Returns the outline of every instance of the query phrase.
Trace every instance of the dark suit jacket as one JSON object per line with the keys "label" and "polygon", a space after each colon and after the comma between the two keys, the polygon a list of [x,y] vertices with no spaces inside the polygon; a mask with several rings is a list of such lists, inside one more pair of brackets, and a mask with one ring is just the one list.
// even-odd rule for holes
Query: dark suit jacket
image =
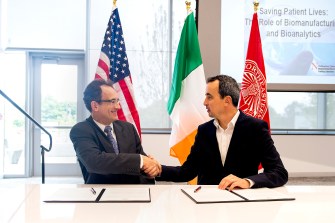
{"label": "dark suit jacket", "polygon": [[[191,180],[198,175],[198,184],[218,185],[223,178],[230,174],[233,174],[241,178],[247,178],[253,180],[256,184],[252,187],[276,187],[284,185],[288,179],[288,174],[274,145],[274,143],[268,131],[268,126],[266,122],[246,115],[241,111],[236,123],[229,147],[224,165],[222,163],[216,136],[216,128],[212,120],[199,126],[194,145],[192,146],[190,154],[184,164],[180,167],[175,167],[163,166],[162,169],[161,177],[155,179],[160,180],[180,182],[185,182]],[[265,172],[258,174],[258,167],[261,162]]]}
{"label": "dark suit jacket", "polygon": [[114,130],[120,153],[117,156],[114,152],[113,148],[106,135],[96,124],[90,116],[89,118],[82,122],[76,124],[70,131],[70,136],[82,171],[84,180],[86,184],[129,184],[150,183],[154,183],[154,180],[148,179],[141,173],[140,166],[140,154],[145,155],[139,137],[135,128],[131,123],[120,121],[114,121],[113,124]]}

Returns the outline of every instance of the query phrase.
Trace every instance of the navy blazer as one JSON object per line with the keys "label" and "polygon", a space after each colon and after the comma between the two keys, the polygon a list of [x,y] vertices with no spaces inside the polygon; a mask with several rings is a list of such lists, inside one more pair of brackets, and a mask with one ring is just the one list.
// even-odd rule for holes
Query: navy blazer
{"label": "navy blazer", "polygon": [[[256,119],[241,112],[236,122],[224,165],[222,163],[216,136],[216,126],[213,124],[214,120],[209,121],[199,126],[195,141],[190,153],[187,159],[181,167],[162,166],[162,172],[160,178],[155,179],[160,180],[179,182],[184,182],[189,181],[198,175],[198,184],[218,185],[223,178],[230,174],[236,175],[238,177],[252,179],[255,183],[253,187],[276,187],[284,185],[288,179],[288,173],[284,166],[276,149],[273,141],[269,133],[267,123],[262,120]],[[258,174],[258,167],[261,162],[265,172]]]}
{"label": "navy blazer", "polygon": [[82,172],[84,180],[86,184],[138,184],[142,183],[147,184],[155,183],[153,179],[148,179],[140,169],[140,154],[146,155],[143,150],[139,136],[134,126],[130,123],[118,120],[113,122],[114,130],[120,153],[117,155],[114,151],[112,145],[105,134],[94,121],[91,116],[84,121],[76,124],[70,131],[70,135]]}

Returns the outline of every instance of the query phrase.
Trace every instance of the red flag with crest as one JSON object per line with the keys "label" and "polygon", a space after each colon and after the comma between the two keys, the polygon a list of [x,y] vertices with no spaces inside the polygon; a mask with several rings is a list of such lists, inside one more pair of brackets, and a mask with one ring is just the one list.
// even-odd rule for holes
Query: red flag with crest
{"label": "red flag with crest", "polygon": [[[263,55],[262,50],[262,46],[259,29],[257,11],[255,11],[253,15],[252,25],[251,28],[248,47],[243,77],[241,85],[239,108],[245,113],[256,118],[262,119],[268,123],[269,131],[270,135],[270,122],[268,105],[267,98],[267,85],[265,69]],[[259,169],[262,169],[262,165],[260,163]]]}
{"label": "red flag with crest", "polygon": [[253,17],[249,41],[245,65],[243,78],[242,80],[240,98],[239,107],[243,112],[256,118],[262,119],[268,123],[270,133],[270,123],[268,106],[267,97],[267,85],[265,69],[260,35],[258,23],[258,19],[257,12],[253,13]]}

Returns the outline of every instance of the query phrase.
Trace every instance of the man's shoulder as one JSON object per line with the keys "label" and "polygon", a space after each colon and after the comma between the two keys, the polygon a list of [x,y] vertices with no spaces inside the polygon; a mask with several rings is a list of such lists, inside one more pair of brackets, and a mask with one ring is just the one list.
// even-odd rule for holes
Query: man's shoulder
{"label": "man's shoulder", "polygon": [[94,123],[89,120],[89,118],[88,118],[84,120],[75,124],[71,129],[71,131],[75,131],[79,129],[92,129],[94,124]]}
{"label": "man's shoulder", "polygon": [[73,127],[78,126],[90,125],[89,124],[89,118],[86,119],[75,124]]}
{"label": "man's shoulder", "polygon": [[121,131],[132,132],[136,131],[136,130],[135,126],[131,123],[126,121],[118,120],[117,120],[113,122],[113,124],[115,131]]}
{"label": "man's shoulder", "polygon": [[214,123],[214,119],[212,119],[202,124],[200,124],[198,128],[200,129],[204,129],[211,128],[215,127],[213,121]]}
{"label": "man's shoulder", "polygon": [[94,123],[90,123],[87,118],[86,120],[79,122],[72,127],[69,134],[72,141],[76,139],[77,137],[81,137],[85,135],[85,136],[89,135],[96,134],[96,130],[94,128]]}
{"label": "man's shoulder", "polygon": [[256,122],[261,123],[259,122],[264,122],[264,120],[257,118],[256,118],[241,111],[240,110],[240,114],[238,119],[242,120],[243,121],[247,121]]}
{"label": "man's shoulder", "polygon": [[121,120],[117,120],[113,122],[113,125],[117,125],[127,127],[131,127],[135,126],[131,123],[126,121]]}
{"label": "man's shoulder", "polygon": [[243,128],[251,127],[268,126],[266,121],[263,120],[249,115],[242,112],[241,112],[239,117],[236,123],[237,126],[243,126]]}

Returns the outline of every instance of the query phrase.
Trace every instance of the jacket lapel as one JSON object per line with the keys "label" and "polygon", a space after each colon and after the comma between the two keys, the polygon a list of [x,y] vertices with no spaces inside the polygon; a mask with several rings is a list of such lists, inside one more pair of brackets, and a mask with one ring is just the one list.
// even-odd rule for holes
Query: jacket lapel
{"label": "jacket lapel", "polygon": [[245,115],[240,110],[240,114],[235,124],[234,130],[233,133],[228,149],[225,163],[225,167],[229,168],[230,167],[234,164],[231,162],[237,162],[239,157],[242,154],[237,154],[242,151],[239,150],[240,140],[245,140],[243,139],[245,138],[241,137],[243,129],[240,128],[244,127],[240,125],[240,123],[245,117]]}
{"label": "jacket lapel", "polygon": [[219,148],[218,141],[216,135],[216,128],[213,122],[215,121],[213,120],[211,124],[207,130],[206,129],[206,133],[208,138],[207,144],[208,142],[208,148],[210,153],[211,153],[210,157],[212,157],[214,163],[220,163],[222,168],[223,166],[222,161]]}
{"label": "jacket lapel", "polygon": [[116,140],[118,144],[118,148],[120,153],[123,152],[123,148],[126,148],[123,145],[123,140],[121,139],[127,139],[126,134],[125,136],[124,130],[122,126],[118,121],[114,121],[113,123],[114,133],[115,131]]}
{"label": "jacket lapel", "polygon": [[90,125],[95,132],[99,142],[101,143],[104,150],[109,153],[114,153],[114,150],[111,143],[109,141],[106,135],[94,121],[92,117],[90,116],[87,120]]}

